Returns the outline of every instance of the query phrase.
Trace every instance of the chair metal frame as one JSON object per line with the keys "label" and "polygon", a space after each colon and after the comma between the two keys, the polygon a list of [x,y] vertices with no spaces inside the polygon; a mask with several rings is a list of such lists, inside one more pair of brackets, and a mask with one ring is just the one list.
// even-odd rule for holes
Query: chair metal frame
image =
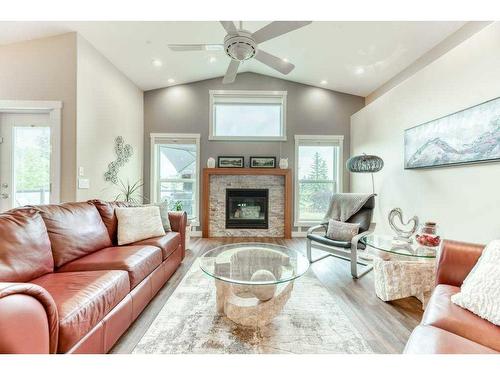
{"label": "chair metal frame", "polygon": [[[375,227],[375,223],[372,223],[367,231],[358,234],[352,238],[350,250],[342,248],[320,244],[313,240],[307,238],[307,258],[311,264],[331,256],[351,262],[351,274],[353,278],[358,279],[365,275],[373,269],[373,264],[361,261],[358,258],[358,244],[360,239],[374,231]],[[327,227],[328,224],[325,223],[311,227],[308,231],[307,235],[311,234],[321,229],[326,233]],[[312,248],[318,249],[329,253],[316,259],[312,259]],[[358,270],[358,264],[367,268],[362,270]]]}

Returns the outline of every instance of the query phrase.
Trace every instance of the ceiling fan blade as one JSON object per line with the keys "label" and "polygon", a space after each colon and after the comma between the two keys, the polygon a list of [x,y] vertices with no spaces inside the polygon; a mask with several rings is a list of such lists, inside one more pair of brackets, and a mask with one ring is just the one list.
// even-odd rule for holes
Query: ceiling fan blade
{"label": "ceiling fan blade", "polygon": [[168,46],[170,50],[175,51],[206,51],[204,50],[210,51],[223,50],[223,45],[221,44],[169,44]]}
{"label": "ceiling fan blade", "polygon": [[287,33],[305,26],[313,22],[311,21],[274,21],[253,33],[253,37],[256,43],[258,44],[271,39]]}
{"label": "ceiling fan blade", "polygon": [[295,68],[294,64],[293,64],[273,55],[266,52],[258,48],[255,58],[259,61],[285,75],[291,72]]}
{"label": "ceiling fan blade", "polygon": [[231,60],[226,73],[223,79],[222,83],[225,84],[231,83],[235,81],[235,80],[240,63],[240,61],[236,60]]}
{"label": "ceiling fan blade", "polygon": [[233,21],[219,21],[224,28],[228,34],[238,34],[238,31]]}

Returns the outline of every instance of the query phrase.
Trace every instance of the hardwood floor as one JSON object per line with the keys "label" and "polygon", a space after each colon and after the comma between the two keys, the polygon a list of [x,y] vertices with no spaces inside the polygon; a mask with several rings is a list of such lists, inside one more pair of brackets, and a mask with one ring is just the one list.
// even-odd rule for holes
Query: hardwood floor
{"label": "hardwood floor", "polygon": [[[330,257],[312,265],[312,271],[329,292],[338,297],[343,302],[341,306],[346,315],[368,342],[374,352],[379,353],[401,353],[413,328],[420,322],[422,314],[421,303],[413,297],[387,303],[382,301],[375,295],[373,283],[373,271],[358,280],[352,279],[349,268],[349,262]],[[110,353],[131,353],[188,270],[199,255],[216,246],[229,243],[258,241],[281,244],[305,253],[306,242],[304,238],[279,239],[233,238],[215,239],[193,238],[182,265],[160,291],[125,334],[120,339],[112,349]]]}

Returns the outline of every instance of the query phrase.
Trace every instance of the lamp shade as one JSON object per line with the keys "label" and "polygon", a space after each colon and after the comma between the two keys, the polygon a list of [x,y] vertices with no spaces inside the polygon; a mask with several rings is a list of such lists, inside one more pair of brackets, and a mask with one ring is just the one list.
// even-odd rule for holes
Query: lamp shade
{"label": "lamp shade", "polygon": [[346,166],[349,171],[355,173],[374,173],[379,171],[383,168],[384,164],[383,160],[379,157],[374,155],[368,155],[364,154],[362,155],[354,156],[348,159],[346,163]]}

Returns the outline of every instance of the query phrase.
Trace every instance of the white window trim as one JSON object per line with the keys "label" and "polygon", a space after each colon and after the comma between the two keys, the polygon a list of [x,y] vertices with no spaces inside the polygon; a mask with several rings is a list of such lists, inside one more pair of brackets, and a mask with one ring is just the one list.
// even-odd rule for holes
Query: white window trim
{"label": "white window trim", "polygon": [[[272,91],[250,90],[209,90],[209,140],[212,141],[286,141],[287,139],[286,125],[287,91]],[[247,98],[256,97],[279,97],[282,101],[282,117],[281,115],[282,122],[281,126],[282,130],[282,136],[276,136],[255,137],[239,136],[218,136],[214,135],[214,113],[213,108],[215,96],[240,97],[249,97]]]}
{"label": "white window trim", "polygon": [[156,181],[158,177],[158,169],[155,144],[158,139],[169,139],[173,140],[184,139],[190,139],[195,140],[196,148],[197,150],[196,165],[197,180],[195,186],[195,195],[194,199],[196,203],[196,208],[192,215],[196,218],[191,223],[192,226],[199,226],[199,215],[200,203],[199,199],[200,173],[200,134],[194,133],[150,133],[150,199],[156,199],[157,193],[157,186]]}
{"label": "white window trim", "polygon": [[344,136],[340,135],[295,135],[294,184],[294,226],[299,227],[303,226],[305,227],[318,224],[322,221],[299,221],[299,195],[298,158],[299,160],[298,149],[301,141],[313,141],[323,143],[330,145],[334,143],[339,144],[339,151],[338,162],[339,166],[337,180],[338,178],[338,192],[343,192],[343,176],[344,172],[343,153],[343,148]]}
{"label": "white window trim", "polygon": [[25,100],[0,100],[0,112],[19,113],[49,113],[49,124],[51,128],[51,158],[50,162],[51,168],[50,174],[51,192],[49,200],[51,204],[55,204],[60,203],[61,177],[61,136],[62,118],[61,114],[63,106],[62,101]]}

